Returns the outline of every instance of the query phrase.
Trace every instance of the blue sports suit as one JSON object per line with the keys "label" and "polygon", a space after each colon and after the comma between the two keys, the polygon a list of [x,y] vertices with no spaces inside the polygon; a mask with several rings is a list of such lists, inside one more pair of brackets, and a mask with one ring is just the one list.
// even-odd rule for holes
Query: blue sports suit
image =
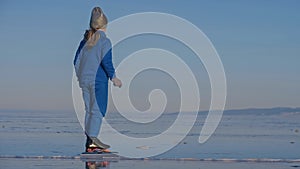
{"label": "blue sports suit", "polygon": [[98,33],[100,36],[99,40],[96,43],[92,48],[87,47],[87,40],[82,40],[78,48],[73,62],[78,80],[80,86],[82,90],[83,99],[85,104],[85,131],[88,136],[97,137],[100,131],[102,120],[106,113],[108,96],[108,79],[112,80],[115,76],[115,70],[112,61],[112,49],[110,40],[106,36],[105,32],[99,30],[94,34]]}

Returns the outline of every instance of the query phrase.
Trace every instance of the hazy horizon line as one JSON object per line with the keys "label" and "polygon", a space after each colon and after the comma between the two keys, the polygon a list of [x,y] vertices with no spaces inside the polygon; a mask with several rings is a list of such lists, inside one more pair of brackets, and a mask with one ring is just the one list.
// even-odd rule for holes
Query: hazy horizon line
{"label": "hazy horizon line", "polygon": [[[254,107],[240,108],[236,108],[224,109],[223,112],[233,111],[237,111],[254,110],[270,110],[287,109],[291,109],[295,110],[300,111],[300,106],[295,107],[291,106],[277,106],[275,107]],[[43,112],[44,113],[50,113],[57,112],[55,113],[64,112],[69,112],[67,113],[75,112],[75,110],[49,110],[27,109],[0,109],[0,112],[26,112],[39,113]],[[199,110],[198,113],[212,111],[221,111],[219,110]],[[166,113],[179,113],[175,111],[171,112],[163,112]],[[111,111],[111,113],[116,113],[116,111]],[[189,112],[193,112],[191,111],[183,111],[187,113]],[[110,113],[109,111],[108,113]]]}

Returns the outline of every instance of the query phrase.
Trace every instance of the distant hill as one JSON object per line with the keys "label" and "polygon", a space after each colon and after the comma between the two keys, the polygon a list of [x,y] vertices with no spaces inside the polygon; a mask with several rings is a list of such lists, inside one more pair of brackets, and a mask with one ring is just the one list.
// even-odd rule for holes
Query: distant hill
{"label": "distant hill", "polygon": [[[288,107],[276,107],[274,108],[255,108],[239,109],[225,110],[223,111],[223,115],[245,115],[249,114],[249,115],[253,114],[260,115],[269,115],[278,114],[295,113],[300,114],[300,107],[294,107],[296,108]],[[75,113],[74,111],[62,111],[38,110],[24,110],[4,109],[0,109],[0,113],[8,113],[12,114],[16,113],[19,114],[26,113],[49,114],[57,113],[61,114],[62,113],[68,115]],[[209,112],[207,111],[201,111],[200,110],[199,115],[205,115]],[[179,114],[177,113],[179,112],[174,112],[170,113],[167,113],[167,115]],[[108,112],[111,114],[112,114],[112,112]]]}
{"label": "distant hill", "polygon": [[266,115],[280,114],[289,113],[300,113],[300,107],[293,108],[289,107],[276,107],[274,108],[254,108],[242,109],[226,110],[224,111],[224,115],[244,114],[249,114]]}

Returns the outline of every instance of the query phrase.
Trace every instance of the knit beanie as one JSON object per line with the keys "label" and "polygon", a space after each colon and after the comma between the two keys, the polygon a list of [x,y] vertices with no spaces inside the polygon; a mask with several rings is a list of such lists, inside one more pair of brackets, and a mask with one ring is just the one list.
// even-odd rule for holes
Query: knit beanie
{"label": "knit beanie", "polygon": [[101,29],[106,28],[107,22],[108,24],[107,18],[100,7],[97,7],[93,8],[91,15],[90,22],[90,27],[93,29],[98,30],[96,29]]}

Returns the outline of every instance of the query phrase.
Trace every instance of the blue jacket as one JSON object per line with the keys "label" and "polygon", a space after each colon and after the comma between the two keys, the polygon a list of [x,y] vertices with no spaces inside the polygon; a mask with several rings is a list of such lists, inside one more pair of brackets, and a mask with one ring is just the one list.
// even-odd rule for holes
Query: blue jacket
{"label": "blue jacket", "polygon": [[87,82],[87,83],[94,82],[108,82],[108,79],[111,79],[115,77],[115,70],[112,61],[112,47],[111,42],[106,36],[104,32],[100,30],[96,32],[100,34],[100,37],[96,44],[91,48],[88,48],[86,44],[87,44],[87,40],[82,40],[76,52],[73,64],[74,64],[75,69],[78,80],[80,84]]}

